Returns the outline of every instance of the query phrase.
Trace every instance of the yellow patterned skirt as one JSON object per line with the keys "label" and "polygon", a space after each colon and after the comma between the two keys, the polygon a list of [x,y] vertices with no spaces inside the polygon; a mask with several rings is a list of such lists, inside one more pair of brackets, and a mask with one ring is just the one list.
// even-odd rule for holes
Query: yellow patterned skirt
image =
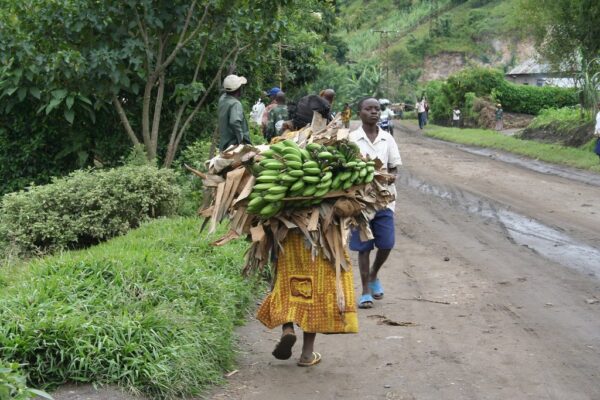
{"label": "yellow patterned skirt", "polygon": [[279,257],[276,264],[276,278],[274,288],[261,305],[258,311],[257,318],[267,327],[271,329],[288,322],[295,322],[304,332],[317,333],[358,333],[358,322],[354,292],[352,270],[341,271],[341,281],[343,289],[345,308],[344,312],[340,313],[337,303],[336,290],[336,275],[333,265],[319,254],[313,260],[310,249],[306,244],[303,236],[295,232],[289,232],[283,243],[283,251],[279,253]]}

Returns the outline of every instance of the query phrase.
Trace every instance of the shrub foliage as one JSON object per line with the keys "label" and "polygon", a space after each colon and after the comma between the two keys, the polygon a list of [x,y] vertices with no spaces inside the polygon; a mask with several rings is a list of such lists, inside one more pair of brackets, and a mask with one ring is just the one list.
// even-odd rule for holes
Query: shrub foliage
{"label": "shrub foliage", "polygon": [[431,116],[437,123],[445,123],[451,121],[452,108],[457,106],[463,110],[470,107],[473,97],[491,97],[493,101],[502,103],[504,111],[529,114],[538,114],[545,108],[557,108],[576,105],[579,99],[577,93],[574,89],[569,89],[546,86],[540,87],[518,85],[508,82],[500,71],[487,68],[473,68],[461,71],[451,76],[445,81],[432,81],[427,85],[426,92],[431,108]]}
{"label": "shrub foliage", "polygon": [[173,211],[179,195],[179,189],[176,185],[176,174],[172,171],[149,166],[126,166],[108,170],[90,171],[77,171],[64,178],[55,179],[51,184],[33,187],[28,190],[5,195],[2,200],[0,211],[0,234],[4,242],[24,253],[42,252],[65,247],[73,248],[89,245],[126,232],[148,218],[169,214]]}
{"label": "shrub foliage", "polygon": [[27,268],[16,266],[0,271],[0,355],[2,359],[23,364],[33,384],[54,385],[70,381],[118,384],[135,392],[140,391],[153,398],[187,397],[198,394],[204,386],[221,381],[223,372],[233,366],[233,327],[240,322],[244,310],[250,303],[253,287],[241,275],[245,243],[240,241],[216,248],[200,238],[198,219],[184,219],[163,219],[145,224],[128,234],[86,250],[67,252],[30,263]]}

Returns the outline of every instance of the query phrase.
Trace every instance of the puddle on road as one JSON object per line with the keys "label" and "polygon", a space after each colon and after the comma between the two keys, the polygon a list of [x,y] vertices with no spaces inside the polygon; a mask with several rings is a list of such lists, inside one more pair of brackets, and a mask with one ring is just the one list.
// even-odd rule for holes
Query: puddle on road
{"label": "puddle on road", "polygon": [[456,189],[432,185],[411,175],[406,171],[402,171],[399,177],[399,184],[408,187],[415,189],[422,193],[444,199],[454,206],[470,213],[494,220],[502,225],[515,243],[529,247],[544,257],[565,266],[593,276],[600,276],[600,249],[595,248],[581,243],[555,228],[550,227],[530,218],[502,208],[488,200],[479,197],[471,193]]}

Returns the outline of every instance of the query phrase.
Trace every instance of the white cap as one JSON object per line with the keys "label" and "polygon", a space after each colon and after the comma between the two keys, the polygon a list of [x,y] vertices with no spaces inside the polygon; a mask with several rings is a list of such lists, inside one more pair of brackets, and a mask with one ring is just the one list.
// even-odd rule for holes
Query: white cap
{"label": "white cap", "polygon": [[223,84],[223,86],[226,92],[231,92],[235,91],[243,85],[247,83],[247,79],[245,77],[241,76],[234,75],[232,74],[233,75],[229,75],[224,79]]}

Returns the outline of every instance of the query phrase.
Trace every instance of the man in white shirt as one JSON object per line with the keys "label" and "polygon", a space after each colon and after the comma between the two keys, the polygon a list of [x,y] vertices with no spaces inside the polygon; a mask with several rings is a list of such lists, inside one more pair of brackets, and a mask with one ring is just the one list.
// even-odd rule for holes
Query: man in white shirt
{"label": "man in white shirt", "polygon": [[418,117],[419,127],[422,130],[426,122],[426,102],[425,98],[423,98],[415,104],[415,109],[417,113]]}
{"label": "man in white shirt", "polygon": [[457,107],[456,106],[453,110],[453,127],[460,127],[460,122],[461,112],[459,108]]}
{"label": "man in white shirt", "polygon": [[[383,295],[383,288],[377,276],[381,267],[388,257],[395,243],[394,216],[395,202],[391,202],[384,210],[378,211],[371,223],[371,229],[374,236],[373,240],[361,242],[359,232],[353,232],[349,246],[351,250],[359,252],[359,266],[362,285],[362,295],[359,302],[359,308],[371,308],[375,299],[381,299]],[[358,109],[362,124],[360,128],[350,133],[350,140],[358,145],[363,155],[373,159],[378,158],[383,164],[388,173],[394,174],[402,163],[398,147],[392,136],[387,132],[379,128],[377,124],[380,116],[380,105],[376,98],[365,98],[359,102]],[[370,254],[374,247],[378,248],[373,265],[370,265]],[[396,194],[395,184],[391,182],[389,189],[392,194]]]}

